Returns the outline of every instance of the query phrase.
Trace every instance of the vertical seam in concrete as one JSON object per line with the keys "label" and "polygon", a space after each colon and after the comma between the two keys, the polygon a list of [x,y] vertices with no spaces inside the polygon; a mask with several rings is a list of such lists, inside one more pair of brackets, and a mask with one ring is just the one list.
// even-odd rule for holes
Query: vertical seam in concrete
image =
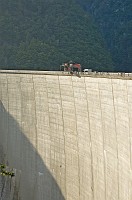
{"label": "vertical seam in concrete", "polygon": [[103,123],[102,110],[101,102],[101,98],[100,95],[101,97],[100,93],[99,80],[98,81],[98,85],[99,97],[99,101],[101,113],[101,120],[102,124],[101,122],[102,129],[102,133],[103,145],[103,151],[104,165],[104,175],[105,189],[105,199],[107,200],[106,193],[106,168],[105,170],[106,164],[106,155],[104,145],[105,147],[104,143],[105,145],[104,138],[104,133],[103,129],[104,129]]}
{"label": "vertical seam in concrete", "polygon": [[32,74],[32,78],[33,90],[34,96],[34,100],[35,110],[34,108],[35,114],[35,126],[36,140],[36,148],[38,151],[38,146],[37,133],[37,122],[36,109],[36,97],[35,92],[34,81],[33,76]]}
{"label": "vertical seam in concrete", "polygon": [[[49,105],[48,92],[48,85],[47,80],[45,75],[46,90],[47,97],[48,111],[48,115],[49,119],[48,117],[49,121],[49,129],[50,129],[50,118]],[[51,159],[51,131],[49,135],[50,137],[50,161]],[[51,167],[51,161],[50,163],[50,167]],[[51,169],[52,168],[50,168],[50,169]],[[49,131],[50,131],[50,130],[49,130]]]}
{"label": "vertical seam in concrete", "polygon": [[[20,91],[20,119],[19,124],[21,130],[22,128],[22,100],[21,96],[22,98],[21,91],[21,74],[19,77],[19,83],[18,87]],[[22,158],[22,151],[20,147],[20,154]],[[19,173],[21,171],[19,168]],[[20,137],[21,139],[21,134]],[[20,186],[20,181],[19,184]],[[18,187],[19,187],[19,186],[18,185]]]}
{"label": "vertical seam in concrete", "polygon": [[118,178],[117,176],[118,180],[117,183],[118,181],[118,200],[119,200],[119,159],[118,161],[119,157],[118,146],[118,141],[117,128],[116,116],[115,107],[115,103],[114,92],[112,79],[111,79],[112,93],[113,101],[114,115],[115,121],[114,119],[115,123],[115,129],[116,137],[117,151],[117,174]]}
{"label": "vertical seam in concrete", "polygon": [[[128,107],[128,113],[129,127],[129,143],[130,157],[130,168],[132,171],[132,163],[131,150],[131,140],[130,127],[130,114],[129,109]],[[128,94],[128,90],[127,81],[126,79],[126,85],[127,99],[127,106],[129,107]]]}
{"label": "vertical seam in concrete", "polygon": [[[21,122],[20,126],[21,124],[21,130],[22,128],[22,89],[21,82],[22,84],[21,78],[21,74],[20,77],[20,88],[21,100]],[[22,158],[22,150],[20,154],[21,156]]]}
{"label": "vertical seam in concrete", "polygon": [[4,181],[3,182],[5,183],[2,183],[2,187],[0,196],[0,200],[2,200],[3,199],[4,200],[3,198],[6,186],[7,177],[4,177]]}
{"label": "vertical seam in concrete", "polygon": [[[50,162],[50,169],[51,171],[51,137],[50,124],[50,118],[49,105],[48,91],[48,85],[46,77],[46,75],[44,75],[45,79],[46,89],[47,99],[48,113],[48,118],[49,122],[48,120],[49,125],[48,123],[49,127],[49,131],[50,143],[50,160],[49,158]],[[50,194],[50,198],[48,199],[52,200],[51,197],[51,192],[50,192],[49,196]],[[45,165],[47,164],[46,162]],[[49,189],[51,190],[51,188]],[[46,157],[46,159],[47,159],[47,158]],[[47,167],[47,166],[46,165],[46,167]],[[50,173],[51,173],[52,172],[50,172]],[[53,176],[53,175],[52,174],[52,176]],[[52,188],[52,185],[51,186]]]}
{"label": "vertical seam in concrete", "polygon": [[[6,73],[6,77],[7,91],[7,96],[8,106],[8,110],[7,110],[9,114],[9,94],[8,90],[9,92],[8,85],[8,77]],[[7,130],[9,133],[9,115],[8,113],[7,121],[8,125],[7,126]],[[8,140],[6,135],[6,138],[7,142],[6,140],[7,146],[6,150],[7,152],[6,153],[8,154]],[[8,132],[7,134],[9,134]],[[7,108],[6,107],[6,109],[7,109]]]}
{"label": "vertical seam in concrete", "polygon": [[76,111],[75,100],[74,91],[73,84],[73,80],[72,79],[73,79],[71,75],[71,77],[72,87],[74,102],[75,116],[76,122],[76,126],[77,140],[77,146],[78,152],[77,150],[78,160],[78,173],[79,187],[79,200],[80,198],[80,163],[79,158],[80,160],[79,155],[79,138],[77,128],[77,118]]}
{"label": "vertical seam in concrete", "polygon": [[92,188],[93,200],[94,200],[94,182],[93,167],[93,160],[92,145],[92,141],[91,132],[90,119],[89,108],[88,97],[87,93],[86,80],[85,82],[86,77],[84,77],[85,89],[86,93],[87,107],[88,116],[89,128],[90,143],[91,157],[91,166],[92,180],[92,184],[91,188],[92,186],[91,190]]}
{"label": "vertical seam in concrete", "polygon": [[[66,146],[65,143],[66,145],[65,138],[64,125],[64,119],[63,112],[62,99],[61,91],[60,84],[60,79],[58,75],[59,88],[60,94],[61,105],[62,113],[63,130],[64,143],[64,147],[65,161],[65,183],[66,183],[67,183],[66,176],[67,178],[66,173],[66,148],[65,150]],[[66,184],[65,185],[65,193],[67,199],[67,189]],[[64,195],[64,194],[63,193],[63,195]]]}
{"label": "vertical seam in concrete", "polygon": [[[36,97],[35,93],[35,89],[34,84],[33,75],[31,75],[32,79],[33,88],[34,98],[34,105],[35,119],[35,127],[36,141],[36,145],[35,149],[36,147],[36,152],[37,152],[38,152],[38,140],[37,136],[38,138],[37,129],[37,122],[36,109],[36,98],[34,97]],[[38,174],[37,170],[38,164],[37,159],[38,161],[37,157],[37,153],[36,153],[35,158],[36,158],[36,182],[38,182]],[[33,198],[35,196],[34,193],[36,191],[34,187]]]}

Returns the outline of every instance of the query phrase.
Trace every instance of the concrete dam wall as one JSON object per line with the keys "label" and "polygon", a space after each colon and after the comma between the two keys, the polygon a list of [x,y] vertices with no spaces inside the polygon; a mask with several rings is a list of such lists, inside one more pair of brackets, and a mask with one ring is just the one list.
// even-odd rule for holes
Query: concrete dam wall
{"label": "concrete dam wall", "polygon": [[132,80],[85,77],[68,76],[32,73],[23,74],[21,71],[17,73],[0,73],[0,161],[15,169],[15,177],[9,180],[12,189],[6,188],[6,179],[4,183],[5,198],[1,193],[1,200],[132,200],[132,105]]}

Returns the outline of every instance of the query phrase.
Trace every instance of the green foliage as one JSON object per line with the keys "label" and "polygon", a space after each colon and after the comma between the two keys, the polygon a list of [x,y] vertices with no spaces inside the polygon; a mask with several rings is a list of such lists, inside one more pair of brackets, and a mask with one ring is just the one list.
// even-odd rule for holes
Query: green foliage
{"label": "green foliage", "polygon": [[0,64],[0,68],[13,69],[26,69],[49,70],[58,70],[61,63],[69,60],[73,60],[82,64],[83,68],[92,68],[93,70],[104,71],[113,71],[113,65],[111,57],[104,44],[102,37],[99,33],[93,21],[89,15],[84,12],[80,5],[75,2],[75,0],[66,0],[68,1],[60,0],[44,0],[46,1],[38,0],[26,0],[28,1],[22,0],[4,0],[6,1],[0,0]]}
{"label": "green foliage", "polygon": [[7,171],[6,168],[7,168],[6,165],[2,164],[0,164],[0,175],[4,176],[8,176],[12,177],[15,176],[14,172],[10,171]]}
{"label": "green foliage", "polygon": [[95,21],[102,33],[107,45],[107,48],[110,52],[112,56],[113,61],[115,65],[115,70],[117,71],[121,71],[132,72],[132,1],[130,0],[119,0],[121,1],[110,0],[104,3],[104,1],[102,0],[75,0],[80,4],[83,9],[89,13],[94,17]]}

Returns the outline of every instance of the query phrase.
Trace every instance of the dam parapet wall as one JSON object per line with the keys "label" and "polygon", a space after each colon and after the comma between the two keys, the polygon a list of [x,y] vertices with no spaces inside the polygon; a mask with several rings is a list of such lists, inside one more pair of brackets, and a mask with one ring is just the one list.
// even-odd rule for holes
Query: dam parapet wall
{"label": "dam parapet wall", "polygon": [[16,186],[17,194],[21,200],[118,200],[132,200],[132,103],[132,82],[130,75],[124,78],[108,77],[92,75],[72,76],[68,74],[57,72],[9,71],[3,70],[0,73],[0,147],[4,153],[2,155],[5,162],[20,172],[16,176]]}
{"label": "dam parapet wall", "polygon": [[[79,78],[80,77],[87,77],[104,78],[121,79],[125,79],[132,80],[132,73],[115,72],[98,72],[94,71],[96,72],[79,72]],[[50,75],[65,76],[74,76],[78,75],[75,71],[72,75],[69,73],[71,72],[61,71],[39,71],[23,70],[0,70],[0,73],[17,74],[27,74],[46,75]]]}

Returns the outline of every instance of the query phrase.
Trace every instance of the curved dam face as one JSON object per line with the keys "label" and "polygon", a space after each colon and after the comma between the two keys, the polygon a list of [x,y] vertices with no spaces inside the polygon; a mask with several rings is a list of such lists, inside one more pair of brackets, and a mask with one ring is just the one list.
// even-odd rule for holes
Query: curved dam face
{"label": "curved dam face", "polygon": [[4,162],[15,169],[15,176],[12,181],[14,185],[14,189],[8,191],[8,199],[11,200],[104,200],[132,200],[132,149],[131,145],[132,141],[132,80],[85,77],[68,76],[39,74],[35,73],[28,74],[24,74],[20,73],[0,73],[0,162]]}

